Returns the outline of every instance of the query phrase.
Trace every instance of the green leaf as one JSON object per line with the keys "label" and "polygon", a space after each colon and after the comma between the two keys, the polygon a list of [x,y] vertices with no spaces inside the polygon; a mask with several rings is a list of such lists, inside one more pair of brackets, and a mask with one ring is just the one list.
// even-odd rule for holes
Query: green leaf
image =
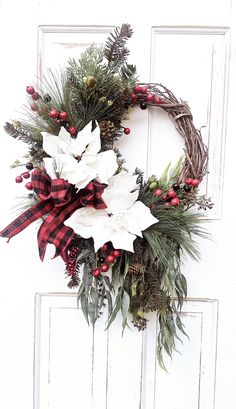
{"label": "green leaf", "polygon": [[85,293],[83,293],[81,297],[81,305],[83,313],[88,324],[89,324],[88,311],[88,298],[87,298]]}
{"label": "green leaf", "polygon": [[89,295],[89,293],[93,278],[87,265],[85,263],[84,265],[83,278],[83,282],[85,287],[85,291],[87,298]]}
{"label": "green leaf", "polygon": [[83,283],[81,283],[81,284],[78,291],[77,298],[77,303],[79,303],[79,301],[83,293],[84,293],[85,287]]}
{"label": "green leaf", "polygon": [[169,175],[169,179],[173,181],[177,181],[175,180],[177,179],[179,175],[181,170],[184,157],[182,156],[181,156],[178,161],[176,165],[170,170]]}
{"label": "green leaf", "polygon": [[124,332],[125,327],[127,324],[127,320],[130,304],[130,297],[128,293],[124,290],[123,291],[121,306],[121,309],[123,321],[122,323],[123,331]]}
{"label": "green leaf", "polygon": [[104,276],[102,277],[110,291],[114,290],[113,286],[112,285],[108,276]]}
{"label": "green leaf", "polygon": [[123,289],[120,287],[119,287],[115,302],[115,304],[112,313],[109,318],[108,321],[106,329],[108,328],[115,319],[117,315],[117,313],[121,310],[122,300]]}
{"label": "green leaf", "polygon": [[90,320],[91,324],[94,325],[96,320],[96,316],[95,307],[93,303],[91,302],[89,302],[88,305],[88,313]]}
{"label": "green leaf", "polygon": [[164,184],[168,183],[169,177],[168,178],[169,173],[170,165],[171,167],[171,162],[169,162],[169,163],[165,169],[164,170],[160,178],[159,177],[159,182],[160,184],[164,183]]}
{"label": "green leaf", "polygon": [[93,287],[91,287],[90,295],[91,295],[92,302],[94,306],[95,320],[97,319],[98,309],[99,299],[99,295],[97,290]]}
{"label": "green leaf", "polygon": [[108,319],[109,319],[112,313],[113,306],[112,299],[112,298],[109,291],[106,290],[106,294],[108,305]]}
{"label": "green leaf", "polygon": [[184,325],[181,320],[178,314],[176,316],[176,325],[179,330],[189,339],[189,337],[187,333],[186,333],[184,329]]}

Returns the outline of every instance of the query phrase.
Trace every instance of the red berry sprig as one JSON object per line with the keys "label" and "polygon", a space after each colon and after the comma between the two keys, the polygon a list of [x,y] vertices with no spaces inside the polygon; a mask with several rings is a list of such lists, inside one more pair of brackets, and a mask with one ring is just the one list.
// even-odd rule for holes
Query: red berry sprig
{"label": "red berry sprig", "polygon": [[135,103],[139,103],[141,109],[146,109],[147,107],[147,103],[151,104],[158,105],[165,103],[165,101],[160,97],[149,91],[147,86],[143,86],[137,85],[133,88],[133,91],[130,96],[131,100],[131,102]]}
{"label": "red berry sprig", "polygon": [[186,178],[185,181],[184,181],[186,185],[190,185],[194,188],[197,188],[199,186],[200,182],[200,180],[198,179]]}
{"label": "red berry sprig", "polygon": [[71,275],[76,275],[78,271],[77,264],[77,258],[79,251],[78,247],[77,246],[73,246],[70,250],[69,256],[68,257],[68,261],[66,265],[67,273],[67,274],[73,276]]}
{"label": "red berry sprig", "polygon": [[116,262],[117,258],[121,256],[121,251],[118,249],[113,249],[111,243],[105,243],[100,249],[104,255],[100,256],[98,260],[99,264],[99,267],[92,271],[92,275],[97,278],[102,272],[106,272],[109,270],[110,266]]}

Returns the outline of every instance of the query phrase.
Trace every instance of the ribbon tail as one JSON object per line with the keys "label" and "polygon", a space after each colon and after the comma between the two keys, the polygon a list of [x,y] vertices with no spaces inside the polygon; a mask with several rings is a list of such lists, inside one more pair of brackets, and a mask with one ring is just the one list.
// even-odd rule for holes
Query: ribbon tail
{"label": "ribbon tail", "polygon": [[45,255],[47,243],[54,244],[56,248],[54,258],[60,255],[65,262],[67,258],[66,250],[74,236],[74,231],[69,227],[64,225],[64,221],[77,209],[82,206],[81,205],[77,194],[70,204],[65,207],[57,208],[59,207],[53,209],[41,226],[38,233],[38,241],[39,255],[41,260],[43,261]]}
{"label": "ribbon tail", "polygon": [[0,237],[5,237],[9,239],[8,241],[13,237],[22,231],[27,227],[33,222],[51,211],[53,207],[52,201],[50,199],[46,201],[41,201],[30,208],[28,209],[5,228],[0,232]]}

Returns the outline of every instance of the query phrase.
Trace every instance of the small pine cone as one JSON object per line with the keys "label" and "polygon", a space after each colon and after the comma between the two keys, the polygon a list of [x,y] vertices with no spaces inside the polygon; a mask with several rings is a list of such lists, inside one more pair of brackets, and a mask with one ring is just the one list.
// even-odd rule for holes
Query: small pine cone
{"label": "small pine cone", "polygon": [[70,276],[70,280],[68,284],[67,285],[68,287],[72,289],[78,287],[80,283],[80,279],[78,275],[79,274],[75,274],[75,275]]}
{"label": "small pine cone", "polygon": [[116,128],[113,122],[108,120],[109,121],[103,121],[99,124],[100,126],[101,133],[101,137],[105,139],[111,139],[114,134],[116,130]]}
{"label": "small pine cone", "polygon": [[129,265],[129,270],[127,271],[131,274],[138,275],[142,273],[143,267],[141,263],[135,262]]}

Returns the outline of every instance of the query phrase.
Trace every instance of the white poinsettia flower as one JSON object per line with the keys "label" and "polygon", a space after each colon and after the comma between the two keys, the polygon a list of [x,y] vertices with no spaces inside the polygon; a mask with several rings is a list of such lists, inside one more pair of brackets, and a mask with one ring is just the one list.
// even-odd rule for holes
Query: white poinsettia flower
{"label": "white poinsettia flower", "polygon": [[151,214],[150,209],[141,202],[137,200],[139,192],[136,182],[137,176],[130,176],[127,172],[123,171],[110,178],[108,186],[104,191],[102,195],[103,200],[108,207],[103,210],[97,210],[92,207],[84,207],[77,210],[72,215],[64,224],[71,227],[75,232],[84,238],[88,238],[92,237],[94,241],[95,252],[105,243],[111,241],[114,247],[118,249],[122,249],[133,252],[133,242],[137,236],[142,237],[142,231],[159,221]]}
{"label": "white poinsettia flower", "polygon": [[46,170],[50,177],[53,179],[60,177],[75,185],[79,189],[84,188],[92,179],[97,178],[102,183],[108,184],[108,180],[117,171],[117,160],[116,155],[112,149],[104,152],[98,153],[101,149],[100,134],[100,130],[98,125],[92,133],[91,131],[91,124],[88,124],[80,133],[79,131],[77,138],[72,138],[68,132],[62,127],[58,136],[52,135],[42,131],[43,141],[43,149],[51,158],[44,158]]}

